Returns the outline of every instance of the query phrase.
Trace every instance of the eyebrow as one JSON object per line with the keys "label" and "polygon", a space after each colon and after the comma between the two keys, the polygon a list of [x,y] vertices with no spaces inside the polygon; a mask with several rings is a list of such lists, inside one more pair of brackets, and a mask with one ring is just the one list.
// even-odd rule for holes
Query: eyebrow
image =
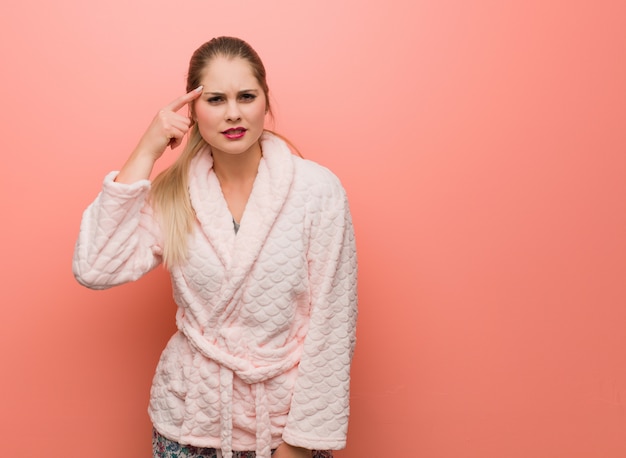
{"label": "eyebrow", "polygon": [[[210,91],[205,91],[204,94],[206,95],[221,96],[225,96],[225,93]],[[238,94],[249,93],[258,93],[258,90],[256,89],[246,89],[244,90],[238,91]]]}

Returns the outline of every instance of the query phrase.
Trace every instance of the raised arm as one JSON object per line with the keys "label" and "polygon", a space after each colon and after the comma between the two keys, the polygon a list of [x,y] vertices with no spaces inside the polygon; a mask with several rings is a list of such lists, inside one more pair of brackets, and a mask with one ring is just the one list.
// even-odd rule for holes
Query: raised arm
{"label": "raised arm", "polygon": [[191,119],[176,112],[199,97],[202,91],[202,85],[173,101],[158,112],[141,138],[138,144],[118,174],[115,181],[122,183],[130,183],[149,178],[155,163],[161,157],[168,145],[173,149],[180,145],[184,136],[191,126]]}
{"label": "raised arm", "polygon": [[176,112],[201,95],[202,86],[173,101],[161,110],[154,118],[120,172],[113,172],[105,178],[102,190],[95,200],[84,212],[73,258],[73,271],[76,278],[81,284],[94,289],[102,289],[138,279],[161,262],[162,251],[160,231],[152,215],[152,210],[147,201],[150,185],[149,178],[154,165],[168,146],[175,148],[180,144],[192,121]]}

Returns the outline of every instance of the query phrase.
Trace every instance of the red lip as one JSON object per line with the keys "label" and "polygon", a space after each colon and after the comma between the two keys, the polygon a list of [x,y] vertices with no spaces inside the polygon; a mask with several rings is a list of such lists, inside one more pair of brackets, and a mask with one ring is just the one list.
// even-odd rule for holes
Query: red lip
{"label": "red lip", "polygon": [[236,127],[234,128],[230,128],[226,130],[221,132],[224,135],[229,139],[237,139],[242,138],[245,134],[247,130],[248,129],[246,129],[242,127]]}

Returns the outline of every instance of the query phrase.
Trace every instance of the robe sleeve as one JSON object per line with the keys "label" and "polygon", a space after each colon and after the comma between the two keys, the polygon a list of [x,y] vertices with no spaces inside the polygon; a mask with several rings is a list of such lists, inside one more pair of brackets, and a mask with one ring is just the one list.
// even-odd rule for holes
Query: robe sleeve
{"label": "robe sleeve", "polygon": [[104,289],[138,279],[161,262],[162,251],[159,240],[159,230],[147,201],[150,184],[150,180],[142,180],[132,184],[114,182],[117,172],[112,172],[106,176],[101,191],[84,213],[81,222],[79,234],[75,247],[72,266],[74,275],[78,282],[87,287],[94,289]]}
{"label": "robe sleeve", "polygon": [[309,273],[312,299],[310,324],[307,332],[287,422],[283,432],[283,440],[291,445],[318,450],[335,450],[344,448],[346,443],[349,409],[350,368],[356,340],[357,294],[357,269],[355,241],[351,217],[345,193],[338,180],[331,197],[323,205],[323,209],[312,225],[309,253]]}

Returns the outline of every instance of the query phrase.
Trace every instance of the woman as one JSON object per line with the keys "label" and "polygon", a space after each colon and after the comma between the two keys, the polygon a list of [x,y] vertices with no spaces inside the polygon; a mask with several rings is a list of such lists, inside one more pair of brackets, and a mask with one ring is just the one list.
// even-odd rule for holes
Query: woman
{"label": "woman", "polygon": [[[243,40],[220,36],[201,46],[191,57],[186,93],[159,112],[120,171],[106,176],[101,193],[84,213],[72,268],[79,283],[98,290],[137,279],[162,262],[169,269],[176,303],[178,332],[169,341],[158,364],[151,391],[149,413],[154,426],[153,441],[154,457],[229,457],[291,458],[332,456],[331,450],[345,447],[348,416],[349,370],[355,342],[356,300],[356,260],[353,230],[345,193],[338,179],[328,169],[293,155],[284,140],[263,128],[270,108],[265,70],[256,52]],[[168,146],[175,149],[189,132],[189,138],[180,157],[151,184],[149,178],[154,165]],[[191,117],[176,113],[188,104]]]}

